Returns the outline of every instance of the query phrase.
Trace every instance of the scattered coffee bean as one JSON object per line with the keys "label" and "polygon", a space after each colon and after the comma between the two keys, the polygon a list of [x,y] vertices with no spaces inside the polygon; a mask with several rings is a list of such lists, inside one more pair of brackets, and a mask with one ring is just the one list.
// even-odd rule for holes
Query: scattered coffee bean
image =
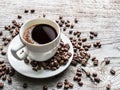
{"label": "scattered coffee bean", "polygon": [[12,82],[12,78],[9,76],[7,79],[8,83],[11,84]]}
{"label": "scattered coffee bean", "polygon": [[1,55],[6,55],[6,51],[2,50],[1,53]]}
{"label": "scattered coffee bean", "polygon": [[82,42],[86,42],[87,40],[87,38],[82,38]]}
{"label": "scattered coffee bean", "polygon": [[65,28],[64,26],[63,31],[66,31],[66,27]]}
{"label": "scattered coffee bean", "polygon": [[59,15],[59,19],[62,19],[64,17],[60,16]]}
{"label": "scattered coffee bean", "polygon": [[12,76],[15,74],[15,70],[11,67],[9,69],[9,75]]}
{"label": "scattered coffee bean", "polygon": [[91,40],[92,39],[95,37],[92,35],[89,36]]}
{"label": "scattered coffee bean", "polygon": [[25,9],[24,12],[24,13],[28,13],[30,11]]}
{"label": "scattered coffee bean", "polygon": [[31,9],[30,12],[33,13],[36,11],[33,9]]}
{"label": "scattered coffee bean", "polygon": [[23,17],[20,15],[18,15],[17,18],[20,19]]}
{"label": "scattered coffee bean", "polygon": [[110,64],[110,60],[105,60],[105,65],[106,65]]}
{"label": "scattered coffee bean", "polygon": [[60,88],[64,85],[63,84],[62,82],[58,82],[57,85],[58,88]]}
{"label": "scattered coffee bean", "polygon": [[73,88],[74,84],[70,82],[69,83],[69,87],[72,88]]}
{"label": "scattered coffee bean", "polygon": [[6,79],[6,75],[3,75],[2,78],[3,81],[7,80]]}
{"label": "scattered coffee bean", "polygon": [[4,87],[4,83],[0,82],[0,88],[3,88]]}
{"label": "scattered coffee bean", "polygon": [[95,61],[96,59],[96,57],[92,57],[92,59],[90,60]]}
{"label": "scattered coffee bean", "polygon": [[70,29],[69,34],[72,34],[74,32],[71,30]]}
{"label": "scattered coffee bean", "polygon": [[86,72],[86,76],[89,77],[91,76],[90,72]]}
{"label": "scattered coffee bean", "polygon": [[43,15],[44,19],[46,16],[44,13]]}
{"label": "scattered coffee bean", "polygon": [[27,88],[28,86],[27,82],[26,84],[25,82],[23,85],[23,88]]}
{"label": "scattered coffee bean", "polygon": [[110,71],[111,75],[115,75],[116,71],[115,73],[115,70],[111,69]]}
{"label": "scattered coffee bean", "polygon": [[65,84],[64,87],[64,89],[69,89],[69,85],[67,84]]}
{"label": "scattered coffee bean", "polygon": [[76,76],[78,75],[74,76],[73,80],[76,81],[78,80],[78,76]]}
{"label": "scattered coffee bean", "polygon": [[74,20],[75,23],[78,23],[78,21],[76,17]]}
{"label": "scattered coffee bean", "polygon": [[79,81],[78,84],[79,86],[83,86],[83,82],[81,81]]}
{"label": "scattered coffee bean", "polygon": [[92,75],[93,77],[97,77],[97,73],[93,73]]}
{"label": "scattered coffee bean", "polygon": [[80,78],[82,75],[82,73],[80,72],[76,72],[76,76],[77,74]]}
{"label": "scattered coffee bean", "polygon": [[0,36],[4,35],[3,34],[2,30],[1,32],[0,30]]}
{"label": "scattered coffee bean", "polygon": [[98,60],[94,60],[93,63],[94,66],[98,66]]}
{"label": "scattered coffee bean", "polygon": [[72,24],[71,23],[70,28],[74,28],[74,25]]}
{"label": "scattered coffee bean", "polygon": [[100,83],[100,78],[96,77],[94,77],[94,81],[98,83]]}
{"label": "scattered coffee bean", "polygon": [[48,88],[45,84],[45,86],[43,86],[43,90],[48,90]]}
{"label": "scattered coffee bean", "polygon": [[106,87],[106,90],[110,90],[111,89],[111,85],[109,83]]}

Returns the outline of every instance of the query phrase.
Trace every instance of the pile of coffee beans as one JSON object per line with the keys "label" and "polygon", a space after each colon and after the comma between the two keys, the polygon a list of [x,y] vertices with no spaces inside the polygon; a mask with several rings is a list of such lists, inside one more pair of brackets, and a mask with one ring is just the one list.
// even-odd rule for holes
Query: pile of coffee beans
{"label": "pile of coffee beans", "polygon": [[49,60],[43,62],[35,61],[31,61],[27,59],[24,60],[25,63],[28,64],[30,63],[32,67],[33,70],[36,71],[43,69],[46,70],[55,70],[59,68],[60,66],[65,65],[66,65],[68,61],[72,54],[69,52],[70,47],[68,43],[65,44],[63,41],[61,41],[58,49],[55,55]]}

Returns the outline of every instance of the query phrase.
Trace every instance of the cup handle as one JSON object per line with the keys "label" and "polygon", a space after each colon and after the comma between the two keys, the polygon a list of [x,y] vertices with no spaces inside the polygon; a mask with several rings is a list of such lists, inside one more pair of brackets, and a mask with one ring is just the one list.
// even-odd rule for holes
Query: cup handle
{"label": "cup handle", "polygon": [[[17,51],[18,51],[23,48],[25,47],[25,43],[24,45],[20,38],[19,36],[19,39],[17,43],[16,42],[15,46],[12,47],[11,50],[12,55],[18,60],[22,60],[27,57],[27,55],[23,55],[26,57],[22,58],[17,55]],[[25,52],[24,51],[24,53],[25,53]]]}

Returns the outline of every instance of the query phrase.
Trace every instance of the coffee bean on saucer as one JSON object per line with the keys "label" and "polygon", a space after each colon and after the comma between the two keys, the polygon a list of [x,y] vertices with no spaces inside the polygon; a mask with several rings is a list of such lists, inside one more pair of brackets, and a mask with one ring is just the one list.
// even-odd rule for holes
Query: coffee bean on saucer
{"label": "coffee bean on saucer", "polygon": [[29,60],[27,59],[28,58],[24,59],[24,62],[27,64],[29,64]]}
{"label": "coffee bean on saucer", "polygon": [[38,71],[37,67],[33,67],[32,69],[37,72]]}
{"label": "coffee bean on saucer", "polygon": [[43,86],[43,90],[48,90],[48,88],[45,84],[45,86]]}
{"label": "coffee bean on saucer", "polygon": [[4,87],[4,83],[0,82],[0,88],[3,88]]}
{"label": "coffee bean on saucer", "polygon": [[24,13],[28,13],[30,11],[26,9],[25,8]]}
{"label": "coffee bean on saucer", "polygon": [[29,63],[33,66],[31,67],[36,67],[37,66],[37,62],[36,61],[32,61]]}
{"label": "coffee bean on saucer", "polygon": [[60,88],[64,85],[63,84],[62,82],[58,82],[57,85],[58,88]]}
{"label": "coffee bean on saucer", "polygon": [[28,86],[28,84],[27,83],[23,83],[23,88],[27,88]]}
{"label": "coffee bean on saucer", "polygon": [[31,9],[30,12],[33,13],[36,11],[33,9]]}

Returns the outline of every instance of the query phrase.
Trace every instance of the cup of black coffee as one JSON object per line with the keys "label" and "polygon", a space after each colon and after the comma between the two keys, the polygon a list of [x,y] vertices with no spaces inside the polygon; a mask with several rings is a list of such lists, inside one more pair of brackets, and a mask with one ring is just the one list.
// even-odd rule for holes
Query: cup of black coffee
{"label": "cup of black coffee", "polygon": [[28,21],[21,27],[19,35],[21,43],[18,44],[16,48],[16,46],[11,49],[11,51],[14,56],[15,57],[20,60],[23,59],[17,55],[16,52],[20,49],[24,47],[26,48],[26,52],[25,52],[30,59],[32,60],[41,61],[45,61],[52,57],[56,52],[58,48],[60,40],[60,34],[61,34],[59,26],[53,21],[49,19],[43,18],[35,18],[37,19],[32,19]]}

